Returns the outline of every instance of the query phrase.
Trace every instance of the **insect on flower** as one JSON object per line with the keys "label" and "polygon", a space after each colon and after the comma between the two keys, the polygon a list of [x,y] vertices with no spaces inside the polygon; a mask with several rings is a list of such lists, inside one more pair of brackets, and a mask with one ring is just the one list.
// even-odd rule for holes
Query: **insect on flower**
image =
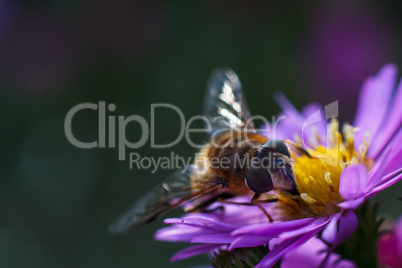
{"label": "insect on flower", "polygon": [[[295,196],[299,194],[297,188],[289,149],[283,140],[269,139],[265,136],[257,133],[252,122],[239,79],[232,70],[217,70],[212,75],[208,85],[207,94],[204,106],[204,115],[211,124],[211,142],[201,151],[194,164],[184,169],[176,172],[137,201],[132,208],[109,228],[112,233],[125,233],[141,226],[176,208],[192,203],[185,208],[185,212],[205,211],[208,206],[216,201],[237,204],[226,199],[237,196],[252,196],[250,203],[236,203],[240,205],[253,205],[261,208],[270,221],[273,220],[260,204],[278,201],[274,198],[262,198],[261,194],[274,190],[283,191]],[[289,144],[302,153],[309,155],[304,149],[289,142]],[[211,165],[212,162],[225,164]]]}

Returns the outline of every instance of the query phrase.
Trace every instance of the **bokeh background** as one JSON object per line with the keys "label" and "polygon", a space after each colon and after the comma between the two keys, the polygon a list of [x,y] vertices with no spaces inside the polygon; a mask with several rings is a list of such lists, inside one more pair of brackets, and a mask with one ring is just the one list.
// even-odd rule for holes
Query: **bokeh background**
{"label": "bokeh background", "polygon": [[[173,171],[169,170],[157,171],[130,169],[127,161],[119,161],[116,149],[79,149],[70,144],[65,137],[63,125],[65,116],[72,107],[83,102],[115,104],[118,109],[109,115],[140,115],[149,120],[151,103],[163,102],[179,106],[187,118],[201,113],[206,82],[211,71],[218,67],[231,67],[240,76],[252,113],[268,117],[280,112],[272,97],[275,91],[282,91],[299,108],[313,100],[324,105],[336,100],[340,100],[340,117],[342,121],[352,121],[357,96],[363,80],[380,69],[383,64],[393,62],[402,68],[402,3],[398,1],[286,1],[209,1],[41,0],[0,0],[0,112],[2,116],[0,138],[0,267],[170,267],[169,256],[186,245],[156,242],[152,239],[154,231],[163,226],[162,219],[126,236],[110,236],[106,227],[142,194]],[[80,140],[91,141],[97,139],[98,127],[97,114],[93,111],[83,111],[73,120],[73,132]],[[167,111],[156,115],[156,142],[169,142],[178,135],[179,122],[176,113]],[[144,156],[169,156],[171,151],[186,157],[193,156],[195,151],[184,141],[173,148],[152,150],[149,143],[135,151]],[[381,202],[381,213],[394,218],[401,209],[395,198],[401,191],[401,184],[377,197]],[[203,256],[175,263],[172,267],[184,267],[209,263]],[[131,141],[139,137],[139,128],[133,125],[127,128],[127,135]],[[178,216],[180,211],[169,215]]]}

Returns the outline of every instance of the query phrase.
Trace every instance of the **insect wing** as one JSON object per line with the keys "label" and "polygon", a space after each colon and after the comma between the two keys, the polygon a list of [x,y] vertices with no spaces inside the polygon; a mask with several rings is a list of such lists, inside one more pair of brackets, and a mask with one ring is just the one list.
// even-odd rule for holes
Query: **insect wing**
{"label": "insect wing", "polygon": [[129,210],[119,219],[109,227],[109,231],[114,234],[126,233],[139,227],[155,219],[182,204],[180,201],[182,198],[192,194],[191,183],[191,177],[194,172],[195,168],[192,164],[185,169],[177,171],[139,199],[130,210]]}
{"label": "insect wing", "polygon": [[250,120],[250,115],[240,81],[236,74],[232,70],[226,69],[218,69],[212,74],[208,84],[207,93],[204,106],[204,114],[211,124],[211,135],[217,131],[228,130],[228,128],[252,132],[256,132],[252,120]]}

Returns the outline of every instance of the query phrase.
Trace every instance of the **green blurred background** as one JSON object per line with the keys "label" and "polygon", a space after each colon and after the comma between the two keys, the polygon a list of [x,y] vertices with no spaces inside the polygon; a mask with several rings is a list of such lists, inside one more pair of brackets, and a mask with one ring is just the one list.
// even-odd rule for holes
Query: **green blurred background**
{"label": "green blurred background", "polygon": [[[280,112],[272,97],[275,91],[282,91],[299,109],[313,100],[324,105],[339,99],[341,121],[352,121],[360,86],[366,77],[378,71],[383,64],[390,62],[402,66],[401,1],[291,1],[286,4],[279,1],[130,1],[119,0],[49,1],[0,0],[0,112],[3,117],[0,135],[0,267],[168,267],[170,255],[187,246],[153,241],[153,231],[163,226],[162,219],[126,236],[111,236],[106,228],[143,193],[170,174],[172,170],[160,170],[153,174],[148,170],[130,170],[128,162],[118,160],[117,149],[79,149],[70,144],[65,137],[63,125],[65,116],[73,106],[85,102],[115,104],[118,109],[109,115],[140,115],[149,120],[151,103],[165,102],[178,106],[188,118],[201,112],[206,83],[212,70],[218,67],[233,68],[241,79],[252,113],[268,117]],[[73,133],[83,142],[97,139],[98,127],[97,114],[93,111],[82,111],[73,120]],[[173,111],[156,115],[156,142],[171,142],[179,133],[177,116]],[[183,141],[173,148],[153,150],[149,144],[135,151],[144,156],[169,156],[171,151],[186,157],[194,156],[195,149]],[[399,189],[393,187],[376,198],[382,201],[382,214],[394,216],[401,212],[395,199]],[[173,264],[174,268],[208,263],[207,257],[199,257]],[[127,129],[127,137],[133,141],[139,138],[139,128],[134,124]],[[202,141],[205,137],[197,136],[195,140]],[[178,216],[180,211],[169,215]]]}

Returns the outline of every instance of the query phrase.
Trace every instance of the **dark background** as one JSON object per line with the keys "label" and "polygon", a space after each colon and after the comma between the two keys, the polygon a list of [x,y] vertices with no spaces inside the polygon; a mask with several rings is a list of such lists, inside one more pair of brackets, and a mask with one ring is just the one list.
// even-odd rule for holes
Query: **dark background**
{"label": "dark background", "polygon": [[[153,240],[153,232],[164,225],[160,220],[126,236],[110,236],[106,227],[142,194],[173,171],[161,169],[154,174],[149,170],[129,169],[128,161],[118,161],[117,149],[79,149],[70,144],[65,137],[63,126],[65,116],[72,107],[82,102],[116,104],[117,110],[107,115],[140,115],[149,121],[151,104],[162,102],[178,106],[188,118],[201,112],[206,83],[212,70],[218,67],[229,67],[235,70],[241,79],[252,113],[269,117],[281,111],[272,98],[274,91],[283,91],[298,109],[313,101],[324,104],[340,99],[340,120],[352,122],[360,86],[366,77],[378,71],[383,64],[390,62],[402,66],[401,1],[291,1],[286,4],[281,1],[108,1],[104,0],[66,1],[12,1],[0,0],[0,112],[2,116],[0,135],[0,261],[1,267],[124,267],[167,267],[170,256],[186,245],[157,242]],[[73,120],[73,133],[83,142],[97,139],[98,125],[97,112],[81,111]],[[178,134],[179,121],[176,113],[169,111],[156,115],[156,139],[159,143],[172,141]],[[171,151],[186,157],[193,156],[195,150],[184,141],[173,148],[152,150],[149,143],[135,151],[144,156],[169,156]],[[395,188],[380,194],[382,214],[395,217],[401,211],[394,199],[398,192]],[[209,263],[204,256],[174,264],[179,267]],[[139,138],[139,128],[134,124],[127,129],[127,137],[133,141]],[[198,142],[207,139],[197,135]]]}

